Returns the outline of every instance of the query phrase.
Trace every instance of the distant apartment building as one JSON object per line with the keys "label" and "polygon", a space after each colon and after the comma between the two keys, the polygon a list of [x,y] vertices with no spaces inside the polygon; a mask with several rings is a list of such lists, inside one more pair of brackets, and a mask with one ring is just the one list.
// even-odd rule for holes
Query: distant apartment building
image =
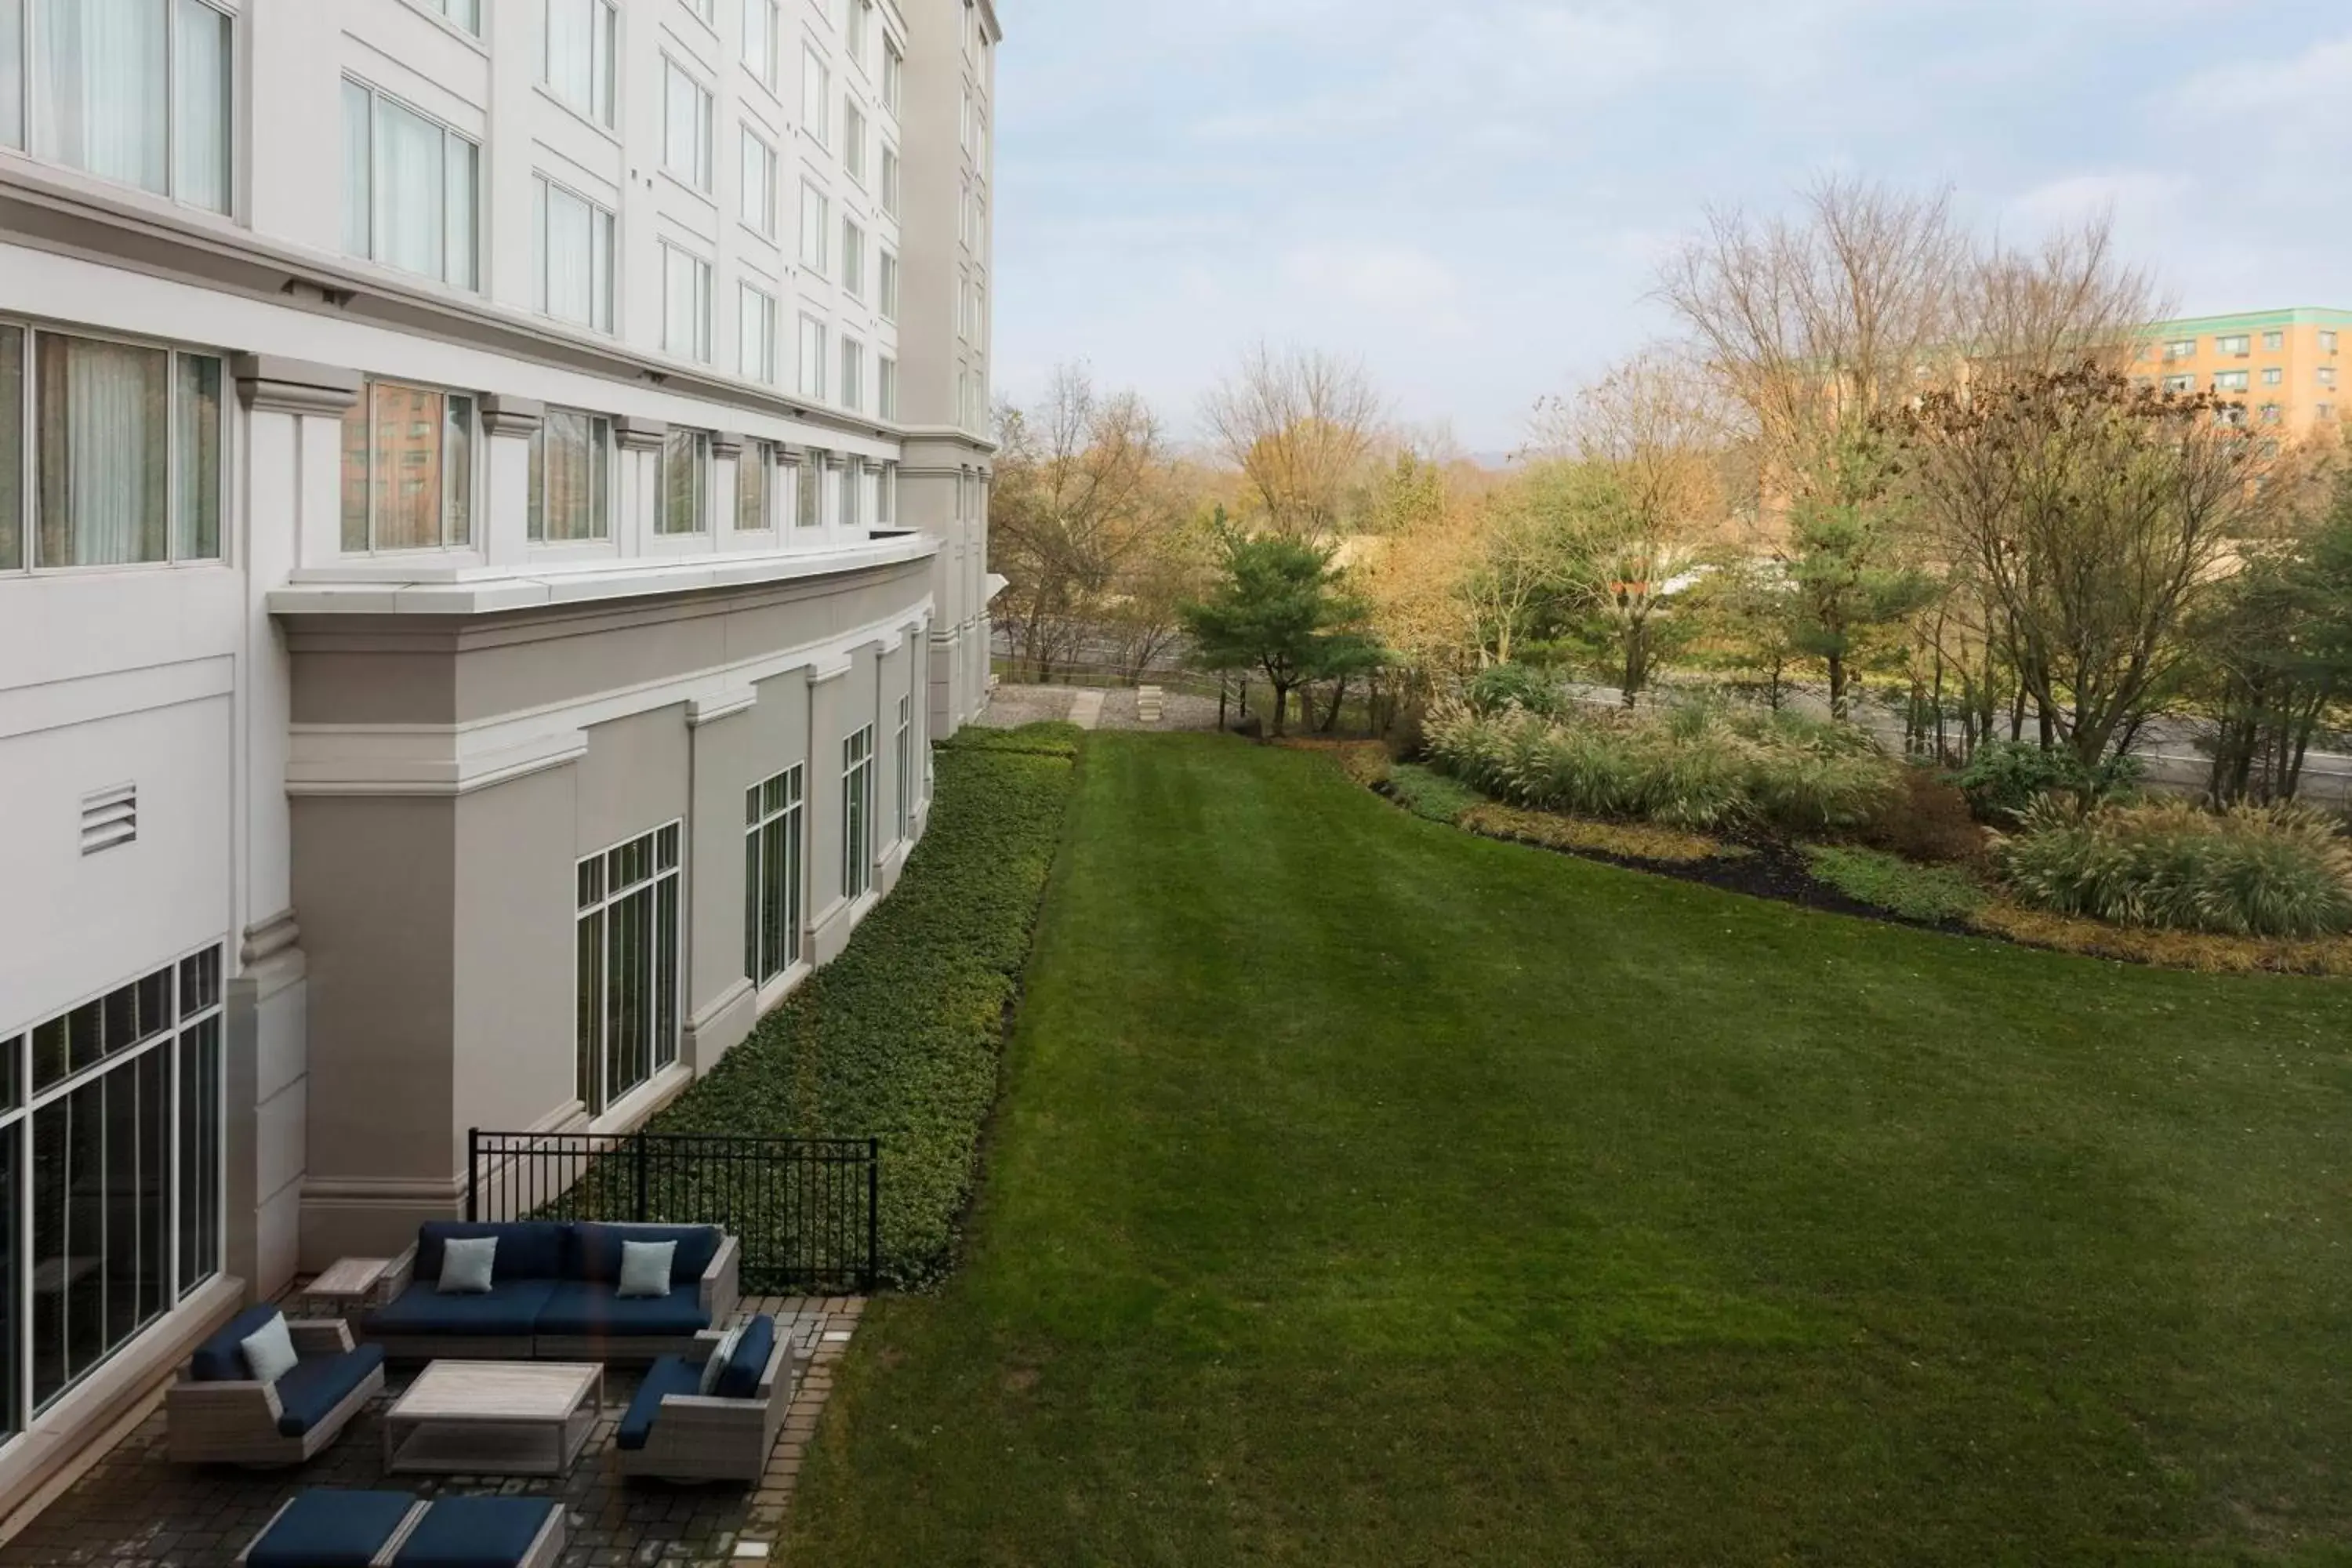
{"label": "distant apartment building", "polygon": [[625,1129],[711,1068],[887,893],[927,821],[929,750],[985,700],[992,96],[999,25],[988,0],[0,0],[0,1519],[239,1302],[343,1254],[383,1254],[463,1202],[467,1129]]}
{"label": "distant apartment building", "polygon": [[2243,405],[2247,424],[2297,437],[2337,422],[2347,369],[2339,346],[2352,332],[2352,310],[2300,308],[2241,315],[2190,318],[2160,323],[2149,331],[2150,342],[2133,372],[2142,384],[2181,394],[2208,393]]}

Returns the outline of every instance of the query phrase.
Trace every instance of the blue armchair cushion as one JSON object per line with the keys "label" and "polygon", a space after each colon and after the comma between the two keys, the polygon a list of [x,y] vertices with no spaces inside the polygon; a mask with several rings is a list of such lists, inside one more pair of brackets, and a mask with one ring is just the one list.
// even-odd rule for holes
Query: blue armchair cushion
{"label": "blue armchair cushion", "polygon": [[517,1568],[557,1507],[545,1500],[525,1498],[446,1497],[436,1500],[393,1559],[395,1568]]}
{"label": "blue armchair cushion", "polygon": [[547,1279],[520,1279],[496,1284],[487,1295],[444,1295],[430,1282],[413,1284],[397,1298],[367,1318],[363,1326],[370,1335],[458,1335],[498,1338],[528,1337],[537,1331],[540,1315],[559,1286]]}
{"label": "blue armchair cushion", "polygon": [[696,1289],[680,1287],[659,1298],[622,1298],[612,1284],[570,1281],[555,1285],[538,1319],[536,1331],[542,1335],[604,1337],[664,1336],[688,1338],[710,1326]]}
{"label": "blue armchair cushion", "polygon": [[203,1382],[244,1382],[252,1380],[242,1349],[242,1342],[281,1313],[278,1307],[265,1303],[246,1309],[201,1344],[193,1354],[190,1370],[193,1380]]}
{"label": "blue armchair cushion", "polygon": [[445,1244],[447,1240],[492,1237],[497,1241],[493,1282],[501,1285],[513,1280],[551,1280],[562,1278],[570,1226],[546,1222],[488,1224],[436,1221],[420,1226],[414,1279],[436,1282],[442,1275]]}
{"label": "blue armchair cushion", "polygon": [[737,1340],[725,1371],[719,1375],[715,1391],[719,1398],[748,1399],[757,1396],[761,1377],[774,1350],[775,1335],[774,1319],[766,1313],[753,1317]]}
{"label": "blue armchair cushion", "polygon": [[281,1409],[278,1430],[282,1436],[299,1438],[310,1432],[384,1362],[383,1346],[369,1344],[346,1353],[304,1359],[275,1384]]}
{"label": "blue armchair cushion", "polygon": [[300,1492],[247,1552],[248,1568],[367,1568],[415,1504],[415,1499],[404,1493],[308,1490]]}
{"label": "blue armchair cushion", "polygon": [[670,1395],[693,1396],[699,1394],[700,1368],[676,1355],[661,1357],[651,1366],[616,1431],[616,1446],[626,1450],[641,1450],[646,1447],[663,1399]]}
{"label": "blue armchair cushion", "polygon": [[673,1284],[697,1283],[711,1264],[721,1246],[722,1233],[715,1226],[620,1226],[585,1223],[572,1227],[572,1252],[563,1273],[566,1279],[608,1284],[619,1282],[625,1242],[676,1242],[670,1274]]}

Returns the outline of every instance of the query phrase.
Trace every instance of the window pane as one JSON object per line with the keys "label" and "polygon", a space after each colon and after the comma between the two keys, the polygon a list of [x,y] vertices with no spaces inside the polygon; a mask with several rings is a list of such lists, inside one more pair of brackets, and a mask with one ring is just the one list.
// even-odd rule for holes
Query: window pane
{"label": "window pane", "polygon": [[546,217],[545,249],[546,256],[545,293],[549,314],[583,323],[591,321],[593,300],[591,209],[586,201],[541,183]]}
{"label": "window pane", "polygon": [[370,391],[364,388],[351,408],[345,413],[342,423],[342,500],[341,545],[344,552],[363,552],[370,548],[369,511]]}
{"label": "window pane", "polygon": [[656,895],[655,987],[656,997],[652,1068],[667,1068],[677,1059],[679,1027],[679,879],[672,874],[658,885]]}
{"label": "window pane", "polygon": [[761,961],[763,927],[762,913],[765,881],[762,873],[763,832],[756,828],[746,836],[744,933],[744,974],[756,984],[770,977]]}
{"label": "window pane", "polygon": [[43,89],[35,96],[34,153],[161,195],[167,193],[167,48],[165,0],[37,0],[33,37],[37,51],[30,78]]}
{"label": "window pane", "polygon": [[375,549],[385,550],[430,548],[440,544],[443,485],[443,398],[437,394],[381,383],[374,389],[373,469],[375,477]]}
{"label": "window pane", "polygon": [[[24,104],[25,91],[24,27],[25,0],[0,0],[0,144],[21,149],[25,146]],[[5,1421],[8,1412],[0,1409],[0,1421]]]}
{"label": "window pane", "polygon": [[700,500],[701,482],[701,436],[696,432],[672,428],[666,437],[663,456],[664,504],[658,531],[665,534],[688,534],[701,531]]}
{"label": "window pane", "polygon": [[447,247],[446,279],[453,286],[471,289],[477,287],[476,238],[477,188],[478,151],[471,142],[452,135],[447,140],[446,163]]}
{"label": "window pane", "polygon": [[763,443],[748,443],[737,462],[738,531],[761,532],[770,526],[768,506],[770,467],[767,446]]}
{"label": "window pane", "polygon": [[[18,329],[0,328],[0,570],[14,570],[23,566],[23,466],[24,332]],[[0,20],[5,20],[6,0],[0,0]]]}
{"label": "window pane", "polygon": [[438,278],[444,271],[446,219],[445,156],[447,137],[439,126],[390,101],[376,100],[375,258],[388,265]]}
{"label": "window pane", "polygon": [[220,1019],[215,1016],[190,1030],[177,1042],[180,1148],[177,1202],[179,1230],[178,1281],[181,1296],[219,1271],[222,1209],[220,1135],[222,1127]]}
{"label": "window pane", "polygon": [[347,253],[364,257],[371,253],[372,213],[372,100],[364,89],[346,79],[342,84],[345,148],[344,173],[344,247]]}
{"label": "window pane", "polygon": [[445,531],[444,543],[459,546],[470,542],[471,488],[473,481],[470,437],[473,422],[473,399],[451,395],[446,398],[444,500]]}
{"label": "window pane", "polygon": [[583,916],[578,926],[575,963],[577,986],[575,1035],[576,1049],[575,1080],[577,1095],[592,1114],[603,1110],[598,1068],[602,1058],[602,1026],[604,986],[604,916],[601,910]]}
{"label": "window pane", "polygon": [[226,16],[197,0],[179,0],[174,68],[174,126],[175,194],[180,199],[220,212],[228,210],[230,182],[230,21]]}
{"label": "window pane", "polygon": [[178,375],[174,454],[175,505],[174,557],[183,560],[210,560],[219,558],[221,485],[220,467],[222,364],[216,358],[183,354],[177,358]]}
{"label": "window pane", "polygon": [[596,210],[592,219],[591,278],[592,325],[601,331],[611,332],[614,327],[613,283],[614,219],[611,214]]}
{"label": "window pane", "polygon": [[39,513],[38,564],[55,566],[159,562],[165,559],[167,353],[46,333],[38,347]]}

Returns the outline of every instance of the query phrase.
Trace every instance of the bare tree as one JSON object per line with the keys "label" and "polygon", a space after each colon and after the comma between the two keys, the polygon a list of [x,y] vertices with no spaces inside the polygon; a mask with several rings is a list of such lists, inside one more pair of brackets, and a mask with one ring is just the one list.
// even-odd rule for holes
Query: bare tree
{"label": "bare tree", "polygon": [[1203,405],[1203,421],[1221,454],[1244,476],[1271,531],[1312,543],[1329,542],[1345,531],[1346,507],[1375,449],[1384,417],[1384,404],[1361,363],[1314,351],[1297,350],[1277,353],[1262,344],[1247,354],[1238,374],[1211,393]]}
{"label": "bare tree", "polygon": [[2169,312],[2149,272],[2121,258],[2109,216],[2103,216],[2053,234],[2030,251],[1995,243],[1978,255],[1964,272],[1956,309],[1972,381],[2052,374],[2088,363],[2116,372],[2128,369],[2149,342],[2153,323]]}

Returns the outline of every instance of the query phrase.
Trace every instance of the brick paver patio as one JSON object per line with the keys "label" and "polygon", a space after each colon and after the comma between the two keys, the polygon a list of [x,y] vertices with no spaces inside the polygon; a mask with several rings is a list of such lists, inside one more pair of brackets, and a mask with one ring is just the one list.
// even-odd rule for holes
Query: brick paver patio
{"label": "brick paver patio", "polygon": [[289,1496],[308,1487],[409,1491],[421,1498],[468,1494],[561,1496],[569,1510],[570,1535],[562,1568],[681,1568],[770,1561],[808,1442],[865,1303],[857,1299],[747,1298],[741,1314],[772,1313],[803,1373],[763,1482],[754,1489],[733,1484],[683,1488],[624,1480],[618,1469],[612,1435],[642,1378],[642,1369],[609,1368],[603,1420],[569,1478],[552,1479],[384,1477],[382,1414],[420,1369],[411,1366],[391,1368],[386,1390],[329,1449],[300,1468],[261,1472],[174,1466],[165,1458],[164,1417],[160,1407],[19,1535],[0,1549],[0,1568],[217,1568],[229,1563]]}

